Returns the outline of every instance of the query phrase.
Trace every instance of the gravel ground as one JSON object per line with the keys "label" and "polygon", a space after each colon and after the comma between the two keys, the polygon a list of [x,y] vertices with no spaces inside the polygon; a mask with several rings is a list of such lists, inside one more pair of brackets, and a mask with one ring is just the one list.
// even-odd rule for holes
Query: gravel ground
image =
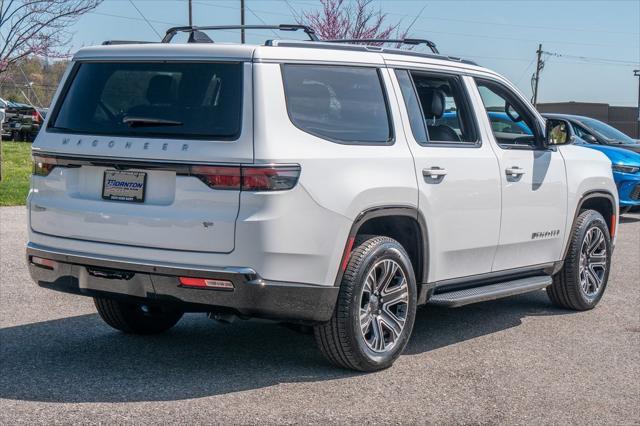
{"label": "gravel ground", "polygon": [[640,424],[640,214],[623,217],[608,288],[600,305],[594,311],[578,313],[552,308],[543,291],[458,309],[426,308],[419,310],[413,336],[403,356],[388,370],[372,374],[359,374],[330,367],[315,348],[313,338],[271,323],[252,321],[221,325],[200,315],[187,315],[173,330],[161,336],[133,337],[117,333],[100,321],[90,299],[40,289],[31,282],[24,262],[25,208],[0,208],[0,424],[67,423],[198,423],[285,424],[294,423],[583,424]]}

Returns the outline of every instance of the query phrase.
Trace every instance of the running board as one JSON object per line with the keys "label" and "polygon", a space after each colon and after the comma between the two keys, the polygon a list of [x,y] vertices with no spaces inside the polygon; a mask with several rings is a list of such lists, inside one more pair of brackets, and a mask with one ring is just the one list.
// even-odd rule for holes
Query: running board
{"label": "running board", "polygon": [[474,303],[488,301],[525,293],[542,289],[552,284],[552,277],[545,275],[512,280],[488,285],[453,291],[433,295],[427,303],[433,305],[451,307],[458,307]]}

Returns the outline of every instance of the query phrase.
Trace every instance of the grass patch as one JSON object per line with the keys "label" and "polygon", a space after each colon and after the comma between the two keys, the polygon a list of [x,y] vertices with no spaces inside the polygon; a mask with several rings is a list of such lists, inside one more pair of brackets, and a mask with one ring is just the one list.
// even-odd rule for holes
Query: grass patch
{"label": "grass patch", "polygon": [[0,181],[0,206],[24,205],[29,191],[29,179],[32,171],[31,150],[31,144],[23,142],[8,142],[2,141],[2,181]]}

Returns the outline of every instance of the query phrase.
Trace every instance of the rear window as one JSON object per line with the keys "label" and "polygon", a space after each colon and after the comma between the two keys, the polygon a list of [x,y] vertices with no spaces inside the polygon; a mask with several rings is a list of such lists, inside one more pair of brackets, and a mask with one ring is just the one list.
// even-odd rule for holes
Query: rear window
{"label": "rear window", "polygon": [[148,63],[114,62],[110,63],[78,63],[74,71],[72,80],[52,119],[50,129],[68,132],[120,136],[143,136],[232,140],[238,137],[241,127],[242,99],[242,63]]}
{"label": "rear window", "polygon": [[386,99],[378,70],[374,68],[337,66],[297,65],[283,65],[283,75],[287,107],[292,122],[300,129],[316,136],[338,142],[371,144],[372,143],[386,143],[392,140],[392,133]]}

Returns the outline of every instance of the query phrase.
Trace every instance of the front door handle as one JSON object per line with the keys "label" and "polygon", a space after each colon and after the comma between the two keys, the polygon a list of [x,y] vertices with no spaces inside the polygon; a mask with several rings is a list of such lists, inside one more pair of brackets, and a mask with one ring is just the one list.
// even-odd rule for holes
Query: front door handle
{"label": "front door handle", "polygon": [[513,166],[506,169],[505,172],[508,177],[517,177],[521,176],[525,174],[525,171],[521,168],[517,166]]}
{"label": "front door handle", "polygon": [[424,177],[435,179],[443,178],[447,173],[446,169],[441,168],[436,166],[428,168],[424,168],[422,172]]}

